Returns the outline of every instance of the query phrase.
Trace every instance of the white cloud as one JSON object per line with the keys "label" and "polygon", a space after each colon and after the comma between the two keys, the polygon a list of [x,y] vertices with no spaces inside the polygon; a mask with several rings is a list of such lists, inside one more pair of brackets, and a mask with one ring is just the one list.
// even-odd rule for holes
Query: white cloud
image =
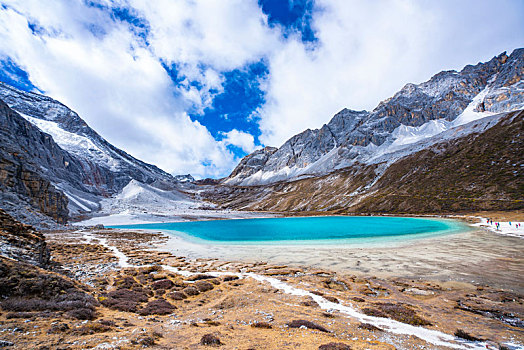
{"label": "white cloud", "polygon": [[221,132],[224,137],[222,141],[225,145],[232,145],[240,148],[247,153],[250,153],[257,149],[253,135],[234,129],[226,133],[225,132]]}
{"label": "white cloud", "polygon": [[[230,50],[222,54],[222,60],[216,56],[220,43],[209,52],[203,52],[197,38],[180,42],[186,35],[182,32],[171,38],[165,37],[149,49],[144,47],[125,24],[113,22],[105,12],[67,1],[54,3],[52,7],[35,0],[22,5],[15,3],[0,13],[0,54],[11,57],[27,71],[32,82],[49,95],[63,102],[78,112],[91,126],[115,145],[124,149],[142,160],[156,164],[168,171],[175,173],[191,173],[197,176],[221,176],[228,173],[236,164],[237,160],[223,142],[215,140],[204,126],[191,120],[184,110],[192,103],[209,106],[211,100],[206,90],[213,89],[220,91],[222,79],[219,73],[212,68],[197,70],[199,63],[212,64],[221,69],[239,64],[256,56],[251,47],[241,50],[241,57],[236,57],[234,42],[229,43]],[[179,44],[179,49],[196,61],[186,61],[176,57],[188,71],[183,72],[188,78],[200,81],[205,87],[200,91],[186,84],[177,90],[154,52],[160,45],[160,51],[165,50],[172,44]],[[34,36],[28,26],[28,20],[37,23],[52,35]],[[247,149],[254,148],[246,140],[246,135],[237,135],[232,141]],[[204,22],[210,19],[212,12],[198,15]],[[104,35],[94,35],[88,28],[97,28],[96,32]],[[185,8],[175,10],[186,16]],[[223,42],[238,39],[224,37]],[[175,29],[167,34],[176,35]],[[231,26],[223,29],[232,32]],[[230,5],[229,12],[235,14]]]}
{"label": "white cloud", "polygon": [[318,40],[318,46],[312,51],[296,38],[271,53],[266,105],[258,111],[260,117],[261,141],[268,145],[279,146],[291,136],[308,128],[318,128],[329,121],[334,114],[345,107],[358,110],[375,108],[378,102],[391,96],[408,82],[422,82],[444,69],[461,69],[464,65],[490,59],[504,50],[511,50],[524,43],[524,12],[518,1],[506,1],[495,4],[487,1],[419,1],[397,0],[382,1],[336,0],[317,0],[313,24]]}
{"label": "white cloud", "polygon": [[150,46],[155,55],[170,64],[175,64],[180,74],[189,80],[201,83],[203,87],[197,90],[188,86],[186,90],[187,96],[201,110],[211,105],[214,94],[210,90],[222,91],[220,72],[232,70],[259,59],[278,48],[281,44],[279,31],[270,29],[267,25],[267,18],[254,0],[239,0],[219,1],[209,0],[197,1],[187,0],[177,1],[161,0],[157,1],[141,0],[130,0],[130,4],[150,23]]}
{"label": "white cloud", "polygon": [[[88,6],[82,1],[63,1],[43,2],[38,0],[14,1],[0,0],[8,8],[0,8],[0,56],[9,56],[27,71],[32,82],[48,94],[76,110],[91,126],[112,143],[139,158],[174,173],[190,173],[200,176],[222,176],[234,167],[237,160],[226,145],[235,145],[247,151],[255,149],[253,136],[235,129],[227,133],[222,141],[216,141],[204,126],[191,120],[186,113],[190,107],[201,111],[212,104],[214,96],[223,90],[224,72],[265,58],[269,65],[269,75],[261,81],[267,102],[246,118],[252,121],[258,118],[264,144],[278,146],[291,136],[307,128],[318,128],[342,108],[371,109],[381,100],[389,97],[407,82],[422,82],[442,69],[459,69],[466,64],[488,59],[504,50],[511,50],[524,42],[523,11],[520,1],[499,1],[496,5],[488,1],[430,1],[392,0],[379,2],[350,0],[317,0],[312,22],[318,41],[314,49],[302,43],[298,35],[283,39],[280,27],[270,27],[256,0],[178,0],[129,0],[107,1],[106,5],[132,6],[149,24],[148,47],[126,23],[113,20],[106,11]],[[161,63],[175,66],[183,81],[175,87]],[[28,27],[28,20],[39,25],[42,32],[35,36]]]}

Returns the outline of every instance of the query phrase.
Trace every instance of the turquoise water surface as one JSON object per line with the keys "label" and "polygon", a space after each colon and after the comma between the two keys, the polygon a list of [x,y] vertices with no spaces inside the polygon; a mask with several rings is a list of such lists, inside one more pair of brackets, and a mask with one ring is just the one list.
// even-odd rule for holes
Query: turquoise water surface
{"label": "turquoise water surface", "polygon": [[259,244],[263,243],[272,244],[295,244],[322,243],[327,244],[348,243],[358,241],[383,241],[399,239],[420,238],[440,234],[460,232],[466,229],[465,225],[453,220],[445,220],[399,217],[362,217],[331,216],[327,217],[305,217],[219,220],[184,222],[126,225],[110,226],[115,228],[159,230],[172,232],[188,240],[202,243],[227,244]]}

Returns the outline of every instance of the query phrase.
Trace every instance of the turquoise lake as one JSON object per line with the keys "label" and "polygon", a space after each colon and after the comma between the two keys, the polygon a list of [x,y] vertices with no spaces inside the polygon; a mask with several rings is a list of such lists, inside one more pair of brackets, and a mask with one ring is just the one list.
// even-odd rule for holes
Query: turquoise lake
{"label": "turquoise lake", "polygon": [[269,218],[201,221],[126,225],[116,225],[111,228],[159,230],[166,232],[171,232],[185,239],[198,243],[229,244],[334,244],[368,242],[384,242],[392,240],[402,240],[416,238],[422,238],[439,234],[447,234],[461,232],[468,229],[466,225],[454,220],[396,217],[383,217],[327,216],[319,217]]}

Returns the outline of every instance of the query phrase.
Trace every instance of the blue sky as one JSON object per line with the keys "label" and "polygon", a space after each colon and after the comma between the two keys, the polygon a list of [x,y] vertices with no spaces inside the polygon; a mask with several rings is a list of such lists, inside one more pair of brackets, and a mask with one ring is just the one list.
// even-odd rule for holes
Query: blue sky
{"label": "blue sky", "polygon": [[399,0],[368,2],[349,0],[225,0],[221,1],[159,0],[58,0],[53,2],[0,0],[0,80],[24,90],[42,92],[68,105],[109,141],[137,157],[173,173],[191,173],[198,177],[218,177],[227,175],[243,156],[262,146],[280,146],[286,139],[307,128],[319,128],[342,108],[371,109],[409,82],[420,83],[443,69],[458,69],[467,64],[488,60],[503,51],[512,51],[524,42],[524,3],[520,1],[499,1],[495,7],[491,1],[421,1]]}

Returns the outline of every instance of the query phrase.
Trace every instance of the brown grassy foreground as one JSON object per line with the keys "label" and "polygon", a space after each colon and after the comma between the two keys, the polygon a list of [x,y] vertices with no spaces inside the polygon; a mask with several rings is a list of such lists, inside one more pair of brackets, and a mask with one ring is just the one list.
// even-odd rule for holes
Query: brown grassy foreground
{"label": "brown grassy foreground", "polygon": [[[381,279],[370,276],[359,276],[315,269],[268,265],[264,263],[239,263],[205,259],[190,260],[150,248],[164,240],[163,235],[103,230],[90,233],[104,239],[129,255],[131,264],[152,266],[120,269],[112,252],[94,240],[87,244],[80,232],[57,232],[47,236],[54,261],[61,266],[68,276],[52,279],[49,283],[59,289],[54,291],[47,288],[43,299],[57,303],[70,299],[61,295],[74,295],[79,308],[93,311],[84,317],[72,313],[71,303],[51,311],[19,302],[3,301],[0,317],[0,341],[14,349],[127,349],[146,348],[169,349],[202,349],[216,347],[223,349],[384,349],[425,347],[438,348],[415,337],[391,334],[372,325],[359,322],[342,314],[321,309],[311,297],[293,296],[250,278],[237,278],[233,273],[248,272],[271,276],[340,304],[352,306],[365,313],[462,336],[491,341],[495,349],[507,339],[523,340],[522,321],[524,297],[514,292],[460,283],[426,281],[401,278]],[[17,274],[18,287],[27,285],[23,274],[31,274],[30,281],[37,282],[49,274],[56,274],[34,269]],[[197,274],[188,277],[163,269],[160,264],[192,271]],[[212,273],[218,270],[231,273],[219,276]]]}

